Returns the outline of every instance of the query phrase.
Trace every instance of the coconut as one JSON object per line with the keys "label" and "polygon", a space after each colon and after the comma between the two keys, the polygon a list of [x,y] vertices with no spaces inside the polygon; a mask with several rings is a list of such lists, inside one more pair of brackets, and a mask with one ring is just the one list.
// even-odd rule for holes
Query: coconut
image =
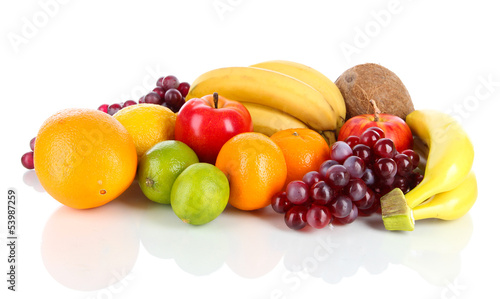
{"label": "coconut", "polygon": [[409,113],[415,110],[410,96],[407,89],[397,75],[388,69],[377,64],[368,63],[355,66],[345,71],[335,82],[342,94],[346,104],[346,119],[363,114],[371,114],[374,110],[369,100],[374,100],[382,113],[390,114],[398,116],[404,120]]}

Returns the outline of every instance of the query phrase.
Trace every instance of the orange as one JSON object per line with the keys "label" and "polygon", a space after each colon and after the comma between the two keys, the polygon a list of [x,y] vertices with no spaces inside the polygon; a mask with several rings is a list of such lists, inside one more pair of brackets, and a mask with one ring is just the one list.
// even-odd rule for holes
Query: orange
{"label": "orange", "polygon": [[154,145],[162,141],[174,139],[175,124],[176,118],[176,114],[169,109],[163,106],[154,104],[139,104],[123,108],[113,115],[127,130],[132,137],[136,148],[138,159]]}
{"label": "orange", "polygon": [[282,150],[268,137],[261,133],[250,132],[237,135],[226,142],[221,149],[219,153],[215,164],[228,178],[230,186],[230,192],[229,203],[236,208],[243,210],[254,210],[268,206],[271,202],[272,196],[281,190],[284,185],[287,173],[285,160]]}
{"label": "orange", "polygon": [[274,133],[270,138],[282,149],[287,165],[287,177],[285,185],[294,180],[301,180],[306,173],[310,171],[317,171],[322,163],[326,160],[330,159],[330,150],[328,145],[325,140],[320,134],[313,130],[305,128],[299,128],[295,129],[287,129]]}
{"label": "orange", "polygon": [[124,127],[115,119],[107,114],[97,110],[89,109],[66,109],[50,117],[44,122],[37,135],[37,141],[35,145],[36,154],[34,158],[35,170],[40,183],[51,196],[63,204],[72,208],[83,209],[91,208],[103,205],[117,197],[129,187],[134,179],[137,166],[137,156],[133,140]]}

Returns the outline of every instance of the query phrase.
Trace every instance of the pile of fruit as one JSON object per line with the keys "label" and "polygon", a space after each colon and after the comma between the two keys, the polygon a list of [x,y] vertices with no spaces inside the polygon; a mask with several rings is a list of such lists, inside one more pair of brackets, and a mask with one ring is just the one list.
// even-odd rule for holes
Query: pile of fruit
{"label": "pile of fruit", "polygon": [[399,78],[390,70],[375,64],[358,65],[346,71],[334,83],[319,72],[302,64],[286,61],[269,61],[246,67],[226,67],[203,73],[192,84],[181,82],[173,75],[159,78],[155,88],[136,102],[132,100],[119,104],[103,105],[96,109],[65,109],[46,120],[30,144],[32,151],[22,156],[22,164],[29,169],[34,169],[44,189],[62,204],[79,209],[96,208],[120,196],[136,179],[146,198],[159,204],[170,205],[177,216],[184,222],[195,225],[205,224],[217,218],[229,204],[236,208],[249,211],[271,206],[277,213],[284,214],[286,226],[298,230],[308,226],[319,229],[331,224],[344,225],[352,222],[358,217],[379,213],[387,230],[413,230],[415,220],[430,218],[457,219],[468,212],[477,198],[477,183],[472,168],[474,150],[465,132],[451,116],[432,110],[415,110],[408,92]]}

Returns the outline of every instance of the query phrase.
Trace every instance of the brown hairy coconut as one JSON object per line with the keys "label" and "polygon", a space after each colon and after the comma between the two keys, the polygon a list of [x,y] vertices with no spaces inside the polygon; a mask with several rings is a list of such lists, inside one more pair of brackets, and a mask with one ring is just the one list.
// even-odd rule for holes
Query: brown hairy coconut
{"label": "brown hairy coconut", "polygon": [[398,116],[404,120],[407,114],[415,110],[410,96],[405,86],[396,74],[384,67],[377,64],[368,63],[355,66],[345,71],[335,82],[343,95],[346,105],[346,119],[359,115],[372,113],[373,108],[369,100],[375,100],[382,113],[390,114]]}

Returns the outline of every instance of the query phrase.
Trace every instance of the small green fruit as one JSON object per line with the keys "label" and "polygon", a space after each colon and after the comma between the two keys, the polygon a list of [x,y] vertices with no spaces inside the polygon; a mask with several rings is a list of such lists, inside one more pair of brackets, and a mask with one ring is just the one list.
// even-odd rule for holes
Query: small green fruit
{"label": "small green fruit", "polygon": [[138,169],[138,180],[140,188],[147,198],[155,202],[166,204],[170,204],[170,197],[172,186],[177,177],[189,166],[200,161],[194,151],[185,144],[179,141],[171,140],[166,140],[158,143],[148,150],[141,158]]}
{"label": "small green fruit", "polygon": [[177,178],[172,186],[171,199],[172,208],[174,212],[183,222],[195,225],[201,225],[210,222],[219,216],[225,208],[228,202],[230,192],[228,179],[223,172],[213,165],[206,163],[198,163],[190,166],[183,171]]}

